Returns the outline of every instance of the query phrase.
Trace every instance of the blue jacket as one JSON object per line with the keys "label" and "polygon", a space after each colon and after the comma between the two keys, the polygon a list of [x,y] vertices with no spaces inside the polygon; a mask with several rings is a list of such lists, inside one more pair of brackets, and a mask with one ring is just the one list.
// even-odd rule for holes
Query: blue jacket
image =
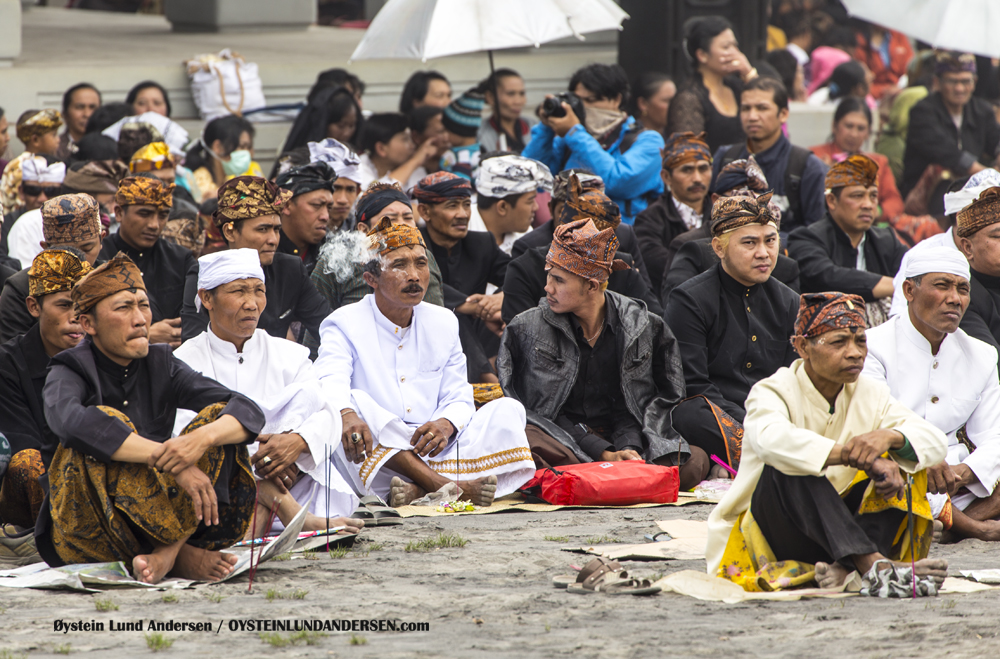
{"label": "blue jacket", "polygon": [[661,178],[661,151],[665,145],[663,138],[657,131],[647,130],[640,132],[631,146],[623,155],[619,147],[626,133],[635,123],[635,118],[629,117],[623,125],[617,140],[607,150],[578,123],[563,137],[557,137],[552,129],[541,123],[532,128],[532,138],[521,155],[543,162],[554,173],[571,168],[586,168],[603,179],[606,194],[621,207],[623,223],[632,225],[636,215],[647,207],[650,199],[655,200],[665,190]]}

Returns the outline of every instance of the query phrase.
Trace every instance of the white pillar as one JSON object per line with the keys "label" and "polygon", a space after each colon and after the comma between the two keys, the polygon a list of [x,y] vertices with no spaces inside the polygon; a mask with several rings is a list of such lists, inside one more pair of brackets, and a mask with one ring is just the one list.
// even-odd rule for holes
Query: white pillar
{"label": "white pillar", "polygon": [[21,52],[22,41],[21,30],[21,0],[0,0],[0,67],[10,67]]}

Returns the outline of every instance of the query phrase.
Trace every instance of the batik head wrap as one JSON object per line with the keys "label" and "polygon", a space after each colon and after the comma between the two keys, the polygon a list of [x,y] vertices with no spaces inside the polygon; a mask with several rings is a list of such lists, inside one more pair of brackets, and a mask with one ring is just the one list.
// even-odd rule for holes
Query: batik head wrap
{"label": "batik head wrap", "polygon": [[468,179],[446,171],[440,171],[422,178],[411,191],[411,196],[423,204],[439,204],[455,198],[469,198],[472,194],[472,186]]}
{"label": "batik head wrap", "polygon": [[619,246],[619,242],[612,227],[599,231],[592,220],[584,219],[561,225],[555,229],[554,236],[546,258],[546,271],[557,267],[582,277],[600,282],[607,281],[612,272],[630,268],[625,262],[614,258]]}
{"label": "batik head wrap", "polygon": [[833,165],[828,171],[825,178],[825,186],[827,190],[831,190],[848,186],[859,186],[870,187],[877,184],[878,164],[867,156],[860,154],[853,154],[844,160]]}
{"label": "batik head wrap", "polygon": [[28,272],[28,294],[37,298],[49,294],[66,291],[71,291],[75,284],[85,275],[93,269],[90,263],[78,256],[78,250],[56,249],[46,249],[35,257]]}
{"label": "batik head wrap", "polygon": [[132,156],[128,166],[130,173],[145,172],[157,170],[175,168],[176,160],[171,154],[169,146],[163,141],[155,141],[144,146],[137,150]]}
{"label": "batik head wrap", "polygon": [[19,140],[26,144],[32,137],[43,135],[49,132],[57,131],[63,124],[60,112],[52,109],[40,110],[18,122],[16,126],[16,134]]}
{"label": "batik head wrap", "polygon": [[310,162],[325,162],[331,165],[336,172],[338,178],[345,178],[354,182],[360,186],[364,182],[360,172],[360,157],[345,145],[332,138],[327,138],[319,142],[311,142],[307,144],[310,156]]}
{"label": "batik head wrap", "polygon": [[121,180],[129,174],[125,165],[117,160],[87,161],[81,168],[68,170],[62,186],[76,192],[83,192],[91,194],[116,194]]}
{"label": "batik head wrap", "polygon": [[602,178],[596,175],[582,169],[567,169],[558,173],[554,178],[553,189],[551,195],[552,201],[560,201],[565,202],[570,196],[570,179],[575,176],[583,189],[594,189],[604,192],[604,183]]}
{"label": "batik head wrap", "polygon": [[115,198],[115,203],[123,207],[135,205],[152,206],[159,208],[170,208],[173,203],[173,192],[175,184],[165,182],[157,178],[128,176],[120,182]]}
{"label": "batik head wrap", "polygon": [[503,155],[482,160],[475,179],[476,193],[494,198],[502,198],[537,191],[538,189],[551,190],[553,182],[551,171],[542,163],[532,159],[517,155]]}
{"label": "batik head wrap", "polygon": [[291,191],[281,189],[267,179],[253,176],[239,176],[225,182],[218,190],[218,208],[213,215],[216,225],[220,226],[226,223],[255,218],[267,215],[279,215],[281,210],[292,196]]}
{"label": "batik head wrap", "polygon": [[767,178],[754,157],[751,153],[746,159],[735,160],[722,167],[716,179],[713,191],[721,195],[739,188],[738,194],[742,194],[743,189],[759,193],[769,189]]}
{"label": "batik head wrap", "polygon": [[670,135],[663,150],[662,168],[672,170],[688,162],[703,161],[711,164],[713,160],[711,153],[707,144],[704,140],[705,132],[696,135],[688,130],[684,132],[676,132]]}
{"label": "batik head wrap", "polygon": [[712,210],[712,222],[711,231],[713,236],[718,236],[750,224],[771,225],[778,229],[781,218],[776,218],[769,204],[773,193],[769,192],[758,197],[745,196],[721,197],[714,203]]}
{"label": "batik head wrap", "polygon": [[93,270],[79,280],[72,290],[72,298],[76,313],[80,314],[89,312],[102,300],[124,290],[146,290],[141,272],[134,262],[124,252],[119,252],[116,256]]}
{"label": "batik head wrap", "polygon": [[394,202],[398,201],[410,206],[412,202],[397,183],[387,183],[373,182],[358,200],[356,206],[356,219],[358,223],[365,223],[371,226],[381,211]]}
{"label": "batik head wrap", "polygon": [[569,196],[561,208],[557,223],[563,224],[586,219],[592,219],[598,231],[610,228],[615,229],[621,222],[621,214],[619,206],[600,190],[592,189],[584,189],[574,174],[570,179],[570,192]]}
{"label": "batik head wrap", "polygon": [[959,73],[970,72],[974,74],[977,72],[975,58],[975,56],[969,53],[962,53],[957,51],[939,50],[935,50],[935,75],[939,76],[946,73]]}
{"label": "batik head wrap", "polygon": [[337,173],[331,165],[325,162],[318,162],[290,168],[275,179],[275,186],[292,192],[292,198],[321,189],[333,192],[334,184],[338,176]]}
{"label": "batik head wrap", "polygon": [[794,338],[798,337],[811,338],[827,332],[840,329],[863,330],[867,327],[865,316],[865,302],[860,296],[835,292],[801,294],[800,305],[796,321]]}
{"label": "batik head wrap", "polygon": [[406,224],[393,224],[389,218],[383,218],[380,223],[367,233],[371,250],[383,256],[389,252],[407,246],[426,246],[419,230]]}
{"label": "batik head wrap", "polygon": [[976,200],[957,214],[957,223],[955,231],[959,237],[967,238],[984,228],[1000,221],[1000,187],[991,187],[982,192]]}
{"label": "batik head wrap", "polygon": [[44,239],[48,245],[75,245],[91,239],[100,240],[102,228],[99,205],[93,197],[85,193],[76,193],[55,197],[44,202],[41,209]]}

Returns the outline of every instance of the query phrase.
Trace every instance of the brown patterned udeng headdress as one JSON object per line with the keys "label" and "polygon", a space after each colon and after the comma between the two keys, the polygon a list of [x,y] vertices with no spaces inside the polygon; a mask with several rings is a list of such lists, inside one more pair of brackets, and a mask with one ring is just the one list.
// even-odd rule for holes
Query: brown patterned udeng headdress
{"label": "brown patterned udeng headdress", "polygon": [[87,313],[102,300],[124,290],[146,290],[141,272],[134,262],[124,252],[119,252],[115,257],[90,272],[80,280],[72,289],[72,298],[74,305],[74,310],[79,314]]}
{"label": "brown patterned udeng headdress", "polygon": [[88,261],[80,259],[76,254],[64,249],[46,249],[35,257],[28,272],[28,294],[35,298],[54,293],[72,290],[75,284],[85,275],[93,269]]}

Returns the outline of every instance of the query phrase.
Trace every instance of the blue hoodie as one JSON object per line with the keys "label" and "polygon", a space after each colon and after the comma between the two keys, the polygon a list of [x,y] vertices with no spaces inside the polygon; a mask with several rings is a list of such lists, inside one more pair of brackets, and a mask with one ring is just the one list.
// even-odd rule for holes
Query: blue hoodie
{"label": "blue hoodie", "polygon": [[532,137],[521,155],[543,162],[554,173],[571,168],[585,168],[604,179],[605,193],[621,207],[622,222],[631,225],[636,215],[647,207],[649,198],[655,200],[665,190],[661,178],[661,151],[665,145],[662,135],[656,131],[646,130],[639,133],[630,148],[622,155],[620,145],[625,134],[635,123],[635,119],[630,116],[622,126],[617,140],[606,150],[586,130],[582,124],[575,125],[564,137],[557,137],[552,129],[541,123],[532,128]]}

